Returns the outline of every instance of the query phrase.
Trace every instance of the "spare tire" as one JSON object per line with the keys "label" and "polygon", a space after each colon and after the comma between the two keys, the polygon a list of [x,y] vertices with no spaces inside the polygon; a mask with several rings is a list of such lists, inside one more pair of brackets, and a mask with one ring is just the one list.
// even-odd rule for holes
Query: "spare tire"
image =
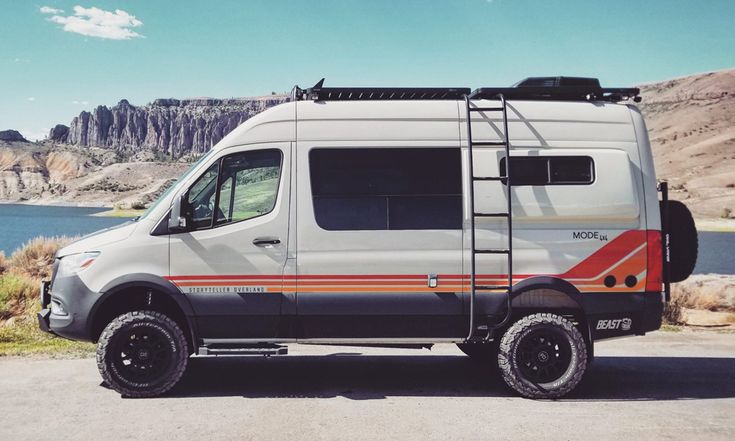
{"label": "spare tire", "polygon": [[[693,217],[686,205],[678,201],[668,200],[668,229],[669,235],[670,269],[669,274],[671,282],[679,282],[684,280],[692,274],[697,261],[698,251],[698,243],[697,232]],[[662,215],[663,217],[663,202],[661,202]]]}

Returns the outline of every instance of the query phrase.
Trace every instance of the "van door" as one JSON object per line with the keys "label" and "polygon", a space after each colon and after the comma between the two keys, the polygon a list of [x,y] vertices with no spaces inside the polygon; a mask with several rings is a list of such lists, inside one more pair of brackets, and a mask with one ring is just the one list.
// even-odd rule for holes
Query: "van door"
{"label": "van door", "polygon": [[251,145],[221,154],[187,191],[185,209],[189,231],[170,235],[170,278],[189,298],[196,314],[199,334],[204,338],[255,338],[275,336],[280,316],[283,273],[286,260],[289,228],[290,145],[286,143]]}
{"label": "van door", "polygon": [[388,341],[450,337],[460,337],[466,333],[468,317],[462,311],[462,218],[461,161],[460,148],[342,147],[329,142],[311,146],[301,142],[298,152],[297,243],[297,303],[300,337],[310,339],[345,340],[374,339]]}

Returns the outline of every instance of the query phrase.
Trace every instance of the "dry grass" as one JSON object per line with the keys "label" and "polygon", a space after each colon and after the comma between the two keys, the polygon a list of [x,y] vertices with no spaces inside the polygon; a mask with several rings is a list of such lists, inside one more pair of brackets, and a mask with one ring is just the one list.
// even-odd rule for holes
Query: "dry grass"
{"label": "dry grass", "polygon": [[664,324],[673,325],[681,325],[685,324],[685,319],[684,312],[680,303],[678,300],[672,297],[672,300],[666,304],[664,307],[662,319]]}
{"label": "dry grass", "polygon": [[36,281],[12,273],[3,275],[0,279],[0,320],[6,320],[16,316],[27,315],[38,309],[39,285]]}
{"label": "dry grass", "polygon": [[14,252],[11,258],[10,271],[19,275],[38,280],[50,278],[55,254],[57,250],[75,239],[63,236],[50,238],[42,237],[38,237],[29,241],[25,245]]}
{"label": "dry grass", "polygon": [[7,259],[2,251],[0,251],[0,275],[1,275],[8,270],[10,263],[8,259]]}
{"label": "dry grass", "polygon": [[709,274],[707,275],[696,275],[692,276],[683,282],[672,285],[672,303],[675,302],[681,307],[685,308],[726,312],[735,312],[735,276],[717,275]]}
{"label": "dry grass", "polygon": [[74,355],[74,354],[89,355],[92,345],[67,341],[39,331],[34,315],[40,309],[39,294],[40,280],[50,278],[56,250],[75,239],[66,237],[45,238],[39,237],[28,242],[8,259],[0,252],[0,356],[11,355],[23,355],[36,353]]}

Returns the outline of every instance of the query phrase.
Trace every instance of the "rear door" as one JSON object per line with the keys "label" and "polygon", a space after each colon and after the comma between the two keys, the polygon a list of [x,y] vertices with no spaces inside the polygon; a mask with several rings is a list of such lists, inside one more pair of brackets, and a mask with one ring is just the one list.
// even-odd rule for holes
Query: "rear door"
{"label": "rear door", "polygon": [[232,149],[217,159],[189,189],[186,196],[191,213],[191,231],[170,235],[170,278],[189,298],[195,311],[200,335],[205,338],[249,338],[274,337],[280,318],[283,273],[286,260],[289,225],[290,144],[286,143],[268,143]]}
{"label": "rear door", "polygon": [[338,340],[347,339],[407,340],[462,336],[466,332],[467,318],[462,312],[462,204],[460,148],[439,146],[430,148],[372,145],[344,147],[334,143],[300,143],[297,156],[299,179],[297,206],[297,304],[301,338]]}

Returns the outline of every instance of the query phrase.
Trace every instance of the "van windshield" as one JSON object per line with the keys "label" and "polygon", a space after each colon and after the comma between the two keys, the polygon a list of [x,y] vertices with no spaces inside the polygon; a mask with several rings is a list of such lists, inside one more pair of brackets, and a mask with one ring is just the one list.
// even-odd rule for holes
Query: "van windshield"
{"label": "van windshield", "polygon": [[209,157],[210,157],[214,150],[210,149],[211,150],[201,157],[191,165],[189,169],[180,176],[176,181],[171,184],[165,192],[161,194],[155,202],[149,206],[149,207],[142,215],[135,219],[136,221],[142,219],[146,218],[168,195],[172,192],[179,182],[184,180],[196,169],[198,165],[205,161]]}

